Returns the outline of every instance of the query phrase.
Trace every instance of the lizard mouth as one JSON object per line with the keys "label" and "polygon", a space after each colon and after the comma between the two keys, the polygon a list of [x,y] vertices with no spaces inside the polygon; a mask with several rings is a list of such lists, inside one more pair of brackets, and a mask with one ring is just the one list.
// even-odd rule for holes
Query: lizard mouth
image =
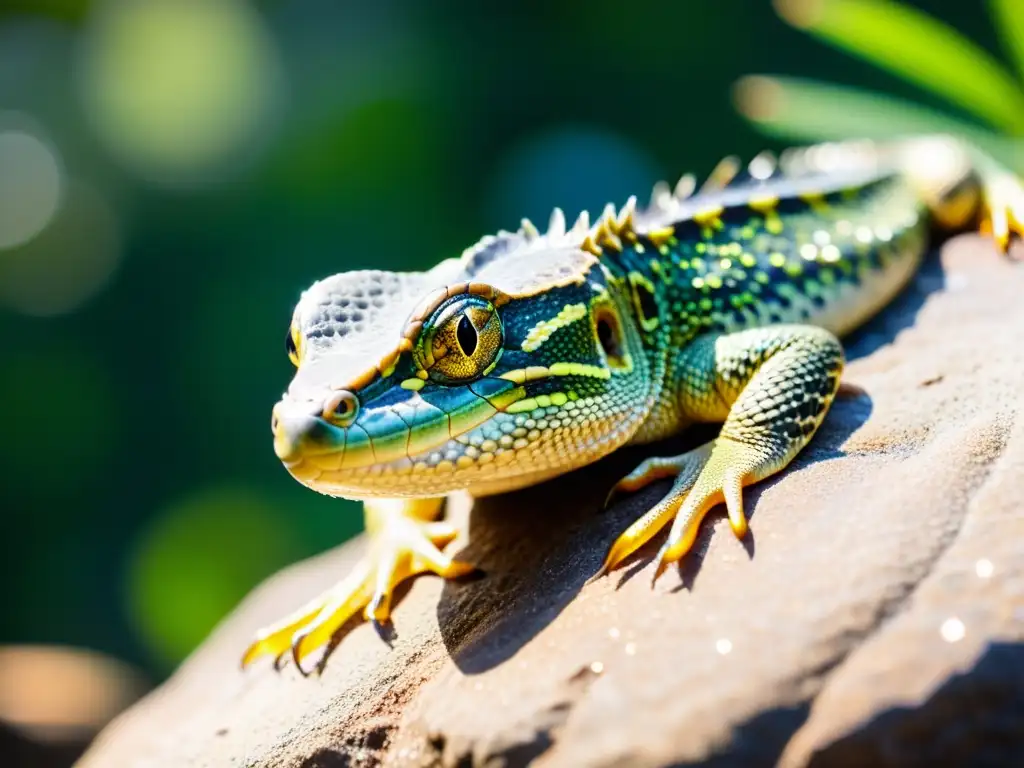
{"label": "lizard mouth", "polygon": [[406,393],[401,399],[379,404],[369,403],[362,410],[356,422],[342,428],[308,412],[287,416],[284,402],[276,407],[274,423],[275,451],[288,471],[300,482],[324,494],[355,497],[427,495],[446,492],[466,485],[458,475],[488,461],[488,452],[477,449],[464,437],[497,418],[500,424],[508,407],[526,396],[523,388],[503,378],[483,378],[467,386]]}

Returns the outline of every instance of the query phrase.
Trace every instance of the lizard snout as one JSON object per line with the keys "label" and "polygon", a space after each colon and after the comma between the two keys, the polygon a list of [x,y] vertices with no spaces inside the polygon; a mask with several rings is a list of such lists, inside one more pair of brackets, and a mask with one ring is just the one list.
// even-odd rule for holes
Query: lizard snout
{"label": "lizard snout", "polygon": [[286,464],[294,463],[310,453],[322,451],[333,444],[335,428],[323,420],[319,412],[313,414],[312,409],[304,409],[279,403],[274,408],[272,414],[272,430],[274,437],[274,450],[279,459]]}

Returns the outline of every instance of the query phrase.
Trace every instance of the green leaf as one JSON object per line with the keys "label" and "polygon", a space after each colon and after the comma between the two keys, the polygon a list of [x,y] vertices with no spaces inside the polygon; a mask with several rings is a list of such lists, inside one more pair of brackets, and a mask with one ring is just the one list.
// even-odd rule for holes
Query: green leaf
{"label": "green leaf", "polygon": [[[913,8],[888,0],[776,0],[776,9],[787,22],[853,54],[857,55],[933,92],[985,120],[994,126],[1012,133],[1024,133],[1024,92],[998,61],[949,26]],[[1020,4],[1020,0],[1007,0],[1004,5]]]}
{"label": "green leaf", "polygon": [[738,111],[765,133],[788,141],[811,142],[864,138],[880,140],[923,134],[946,133],[957,135],[1001,162],[1024,172],[1024,145],[931,109],[896,98],[858,89],[793,78],[750,76],[737,82],[734,93]]}
{"label": "green leaf", "polygon": [[1019,75],[1024,79],[1024,4],[1019,0],[990,0],[990,5],[996,28],[1007,50],[1015,61]]}

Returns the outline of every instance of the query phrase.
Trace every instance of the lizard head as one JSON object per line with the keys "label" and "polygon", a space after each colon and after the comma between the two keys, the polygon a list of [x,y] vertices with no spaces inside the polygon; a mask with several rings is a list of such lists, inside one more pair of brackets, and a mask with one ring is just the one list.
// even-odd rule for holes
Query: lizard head
{"label": "lizard head", "polygon": [[347,272],[318,281],[304,293],[295,310],[287,342],[289,355],[297,368],[293,381],[273,411],[275,451],[294,478],[328,495],[352,497],[441,495],[460,488],[481,495],[513,489],[584,465],[616,449],[635,433],[644,416],[651,379],[636,316],[635,288],[580,245],[587,230],[584,218],[566,233],[558,211],[547,234],[541,235],[531,228],[486,238],[459,259],[449,259],[426,273]]}

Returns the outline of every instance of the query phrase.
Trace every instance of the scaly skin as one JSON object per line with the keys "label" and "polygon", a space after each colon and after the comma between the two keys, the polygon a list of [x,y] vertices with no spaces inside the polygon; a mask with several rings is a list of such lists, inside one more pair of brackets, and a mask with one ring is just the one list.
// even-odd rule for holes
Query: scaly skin
{"label": "scaly skin", "polygon": [[780,164],[760,155],[741,178],[732,160],[723,162],[695,197],[688,176],[672,192],[659,184],[646,210],[608,208],[592,228],[584,215],[569,231],[559,210],[543,235],[526,220],[516,233],[501,232],[425,273],[353,272],[326,278],[305,291],[294,313],[288,348],[298,372],[274,412],[275,449],[289,471],[303,484],[328,495],[365,499],[371,552],[354,574],[289,618],[260,632],[243,660],[291,651],[297,665],[358,611],[375,622],[388,619],[391,592],[401,580],[427,570],[452,578],[472,569],[440,551],[456,532],[436,518],[443,495],[462,488],[479,497],[530,485],[597,460],[625,444],[656,441],[700,421],[724,422],[719,438],[682,456],[647,460],[615,488],[632,491],[659,477],[676,476],[671,492],[613,543],[601,573],[617,565],[661,529],[672,524],[654,575],[689,551],[706,511],[724,501],[735,534],[746,534],[741,488],[782,470],[815,434],[838,388],[844,357],[836,336],[852,330],[883,307],[911,277],[925,250],[930,228],[958,229],[980,220],[1003,246],[1024,224],[1024,194],[1017,180],[971,148],[937,136],[882,146],[853,142],[786,153]]}

